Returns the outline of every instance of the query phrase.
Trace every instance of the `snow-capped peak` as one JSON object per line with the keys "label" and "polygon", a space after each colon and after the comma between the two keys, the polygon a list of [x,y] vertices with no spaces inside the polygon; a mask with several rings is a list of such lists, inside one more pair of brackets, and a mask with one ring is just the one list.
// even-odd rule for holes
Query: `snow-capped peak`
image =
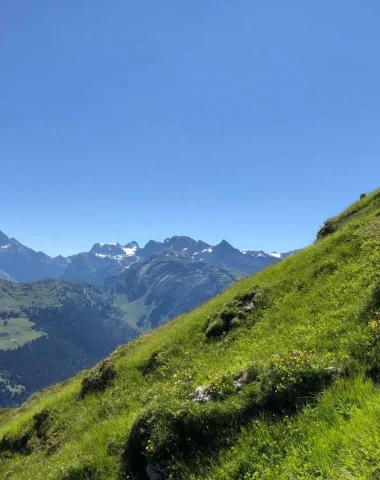
{"label": "snow-capped peak", "polygon": [[136,254],[137,247],[135,246],[134,246],[131,248],[122,247],[122,249],[125,253],[126,256],[132,256]]}
{"label": "snow-capped peak", "polygon": [[123,261],[126,257],[130,257],[135,256],[138,249],[138,245],[135,241],[122,247],[120,243],[115,242],[113,243],[98,243],[93,246],[90,252],[92,254],[99,258],[106,258],[116,260],[119,262]]}

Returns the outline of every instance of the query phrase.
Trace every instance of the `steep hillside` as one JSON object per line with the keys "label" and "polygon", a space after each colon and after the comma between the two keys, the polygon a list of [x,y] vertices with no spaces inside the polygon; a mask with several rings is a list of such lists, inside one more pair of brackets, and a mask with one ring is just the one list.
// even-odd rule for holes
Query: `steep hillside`
{"label": "steep hillside", "polygon": [[354,204],[342,214],[327,221],[318,234],[318,240],[313,246],[254,276],[241,281],[205,305],[118,349],[105,361],[64,384],[55,386],[35,396],[19,409],[3,411],[0,417],[0,479],[190,479],[194,480],[363,479],[379,479],[380,393],[378,383],[380,368],[380,190]]}
{"label": "steep hillside", "polygon": [[119,275],[110,279],[107,287],[48,280],[27,284],[17,284],[0,281],[0,406],[19,404],[35,391],[73,375],[84,368],[90,367],[118,346],[172,318],[177,315],[188,311],[221,292],[238,278],[231,273],[171,252],[136,264]]}

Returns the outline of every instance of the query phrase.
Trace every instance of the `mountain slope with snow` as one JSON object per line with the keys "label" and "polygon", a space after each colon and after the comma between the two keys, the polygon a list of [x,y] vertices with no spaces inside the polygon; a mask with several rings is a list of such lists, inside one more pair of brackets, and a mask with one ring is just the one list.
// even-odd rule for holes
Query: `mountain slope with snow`
{"label": "mountain slope with snow", "polygon": [[95,243],[88,252],[82,252],[65,258],[61,256],[53,258],[41,252],[37,252],[23,245],[16,240],[0,232],[0,272],[1,278],[22,282],[36,281],[45,278],[60,279],[77,282],[84,282],[101,285],[105,282],[108,277],[118,274],[135,263],[145,261],[152,255],[162,255],[169,250],[203,263],[244,275],[250,275],[280,260],[293,253],[272,253],[249,251],[240,251],[224,240],[217,245],[213,246],[201,240],[195,240],[187,236],[174,236],[166,239],[162,242],[151,240],[143,247],[139,246],[137,242],[133,241],[124,245],[117,242],[113,243]]}
{"label": "mountain slope with snow", "polygon": [[0,269],[15,280],[19,282],[28,282],[38,280],[42,278],[59,278],[63,273],[66,268],[67,261],[63,257],[57,258],[50,257],[42,252],[37,252],[25,246],[13,238],[9,237],[0,231]]}
{"label": "mountain slope with snow", "polygon": [[212,246],[201,240],[197,241],[187,236],[175,236],[166,239],[162,242],[151,240],[141,249],[136,241],[123,246],[119,243],[106,244],[102,243],[95,244],[90,251],[69,257],[69,265],[62,278],[73,281],[86,281],[92,283],[102,284],[108,276],[117,274],[135,263],[146,260],[152,255],[164,255],[168,250],[209,265],[228,270],[243,275],[250,275],[285,258],[288,254],[247,251],[241,252],[224,240],[217,245]]}

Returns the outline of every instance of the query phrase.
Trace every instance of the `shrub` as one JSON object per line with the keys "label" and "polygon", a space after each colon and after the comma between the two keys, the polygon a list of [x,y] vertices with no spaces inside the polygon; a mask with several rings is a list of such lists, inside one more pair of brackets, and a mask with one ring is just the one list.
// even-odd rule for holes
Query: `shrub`
{"label": "shrub", "polygon": [[6,452],[12,453],[27,454],[30,450],[28,444],[30,437],[30,433],[24,433],[21,435],[13,438],[5,435],[0,441],[0,454]]}
{"label": "shrub", "polygon": [[244,316],[236,307],[227,305],[220,313],[219,315],[223,322],[227,325],[229,325],[233,318],[241,316],[244,318]]}
{"label": "shrub", "polygon": [[140,479],[146,477],[146,468],[149,463],[163,469],[169,478],[182,478],[177,469],[181,461],[185,463],[189,459],[208,449],[214,448],[219,444],[225,443],[230,433],[230,427],[234,420],[234,415],[228,408],[207,404],[199,408],[194,405],[184,405],[174,412],[159,408],[146,412],[135,421],[127,440],[122,460],[124,478]]}
{"label": "shrub", "polygon": [[144,360],[138,368],[142,373],[143,375],[147,375],[150,373],[154,372],[162,363],[160,360],[160,355],[159,357],[160,352],[154,352],[148,359]]}
{"label": "shrub", "polygon": [[323,225],[320,229],[317,234],[317,240],[319,240],[327,236],[336,232],[337,230],[337,226],[334,222],[333,219],[329,219],[325,221]]}
{"label": "shrub", "polygon": [[109,385],[116,375],[116,371],[113,365],[109,359],[106,359],[98,365],[89,371],[89,372],[83,379],[81,384],[80,397],[82,398],[90,393],[94,393],[98,392],[105,391]]}
{"label": "shrub", "polygon": [[230,325],[232,329],[241,326],[242,322],[242,319],[236,316],[237,317],[235,317],[231,320]]}
{"label": "shrub", "polygon": [[150,355],[150,357],[142,362],[138,367],[144,376],[145,375],[151,374],[157,371],[161,367],[167,365],[170,359],[175,356],[178,356],[182,350],[182,345],[172,345],[174,346],[165,347],[163,350],[157,351]]}
{"label": "shrub", "polygon": [[360,200],[364,199],[367,195],[366,193],[362,193],[361,195],[360,193]]}
{"label": "shrub", "polygon": [[238,306],[243,306],[246,304],[247,304],[252,301],[256,297],[258,292],[254,291],[250,291],[239,295],[236,295],[233,300],[233,304],[237,305]]}
{"label": "shrub", "polygon": [[216,339],[233,329],[241,326],[247,318],[248,314],[250,316],[251,320],[258,317],[260,309],[263,309],[266,303],[266,293],[264,289],[261,289],[252,291],[236,296],[218,312],[216,312],[208,317],[205,328],[205,337],[208,339]]}
{"label": "shrub", "polygon": [[46,440],[47,432],[47,430],[49,426],[49,418],[50,416],[48,411],[47,410],[43,410],[34,415],[33,420],[33,428],[35,432],[38,439],[42,440]]}
{"label": "shrub", "polygon": [[205,334],[206,338],[209,339],[216,338],[221,336],[225,333],[227,329],[227,325],[225,323],[221,318],[216,318],[218,319],[213,320],[207,328]]}
{"label": "shrub", "polygon": [[228,332],[232,329],[240,325],[245,318],[245,316],[243,312],[231,306],[227,306],[218,313],[213,315],[208,318],[208,323],[206,327],[205,335],[207,339],[217,338]]}

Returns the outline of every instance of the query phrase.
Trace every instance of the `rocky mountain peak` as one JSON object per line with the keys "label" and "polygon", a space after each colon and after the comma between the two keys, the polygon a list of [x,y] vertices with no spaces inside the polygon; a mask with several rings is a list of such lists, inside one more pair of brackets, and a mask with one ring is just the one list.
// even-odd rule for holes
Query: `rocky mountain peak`
{"label": "rocky mountain peak", "polygon": [[241,253],[236,249],[229,243],[225,240],[223,239],[219,244],[214,247],[214,252],[220,254],[228,254]]}
{"label": "rocky mountain peak", "polygon": [[134,241],[132,241],[124,245],[124,248],[136,249],[136,250],[140,248],[138,242]]}
{"label": "rocky mountain peak", "polygon": [[10,238],[5,234],[1,231],[0,232],[0,246],[5,246],[9,244],[10,242]]}

